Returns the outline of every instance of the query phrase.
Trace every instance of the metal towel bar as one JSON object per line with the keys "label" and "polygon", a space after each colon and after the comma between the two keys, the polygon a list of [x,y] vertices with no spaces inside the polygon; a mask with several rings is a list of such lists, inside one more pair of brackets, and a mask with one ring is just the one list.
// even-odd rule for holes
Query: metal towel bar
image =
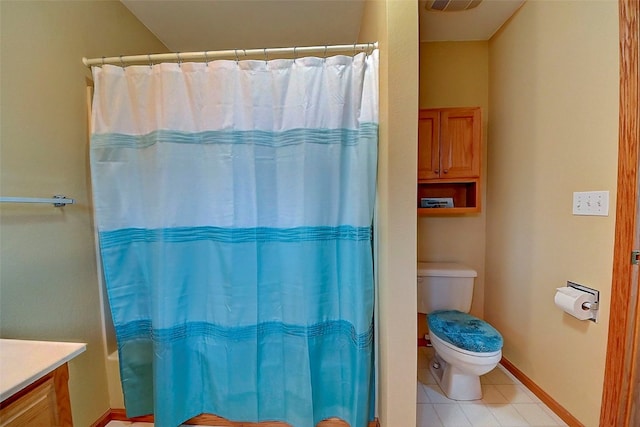
{"label": "metal towel bar", "polygon": [[75,203],[74,199],[66,198],[66,196],[60,195],[55,195],[51,198],[41,198],[19,197],[0,197],[0,202],[17,203],[39,203],[52,204],[56,207],[62,207],[68,204],[73,204]]}

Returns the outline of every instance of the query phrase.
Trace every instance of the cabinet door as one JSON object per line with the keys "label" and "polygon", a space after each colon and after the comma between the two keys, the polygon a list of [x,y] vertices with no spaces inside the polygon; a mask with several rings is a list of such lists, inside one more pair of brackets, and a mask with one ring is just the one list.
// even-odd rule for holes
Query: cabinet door
{"label": "cabinet door", "polygon": [[436,178],[440,177],[440,115],[438,111],[426,110],[419,111],[418,134],[418,180],[423,180]]}
{"label": "cabinet door", "polygon": [[480,173],[481,153],[480,147],[481,133],[481,117],[479,108],[471,108],[467,109],[459,109],[443,110],[440,115],[441,135],[440,178],[466,178],[479,177]]}
{"label": "cabinet door", "polygon": [[53,376],[51,376],[10,404],[0,410],[0,426],[5,427],[55,427],[60,426],[56,408],[56,399]]}

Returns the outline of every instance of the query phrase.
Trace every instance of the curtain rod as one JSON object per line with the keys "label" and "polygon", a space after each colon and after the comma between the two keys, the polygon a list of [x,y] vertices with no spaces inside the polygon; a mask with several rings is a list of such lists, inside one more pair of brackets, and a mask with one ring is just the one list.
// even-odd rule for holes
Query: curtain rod
{"label": "curtain rod", "polygon": [[181,62],[187,60],[209,60],[221,58],[234,58],[238,60],[245,57],[263,55],[266,59],[270,56],[289,54],[296,56],[299,54],[304,54],[319,53],[325,56],[330,53],[345,52],[353,52],[354,55],[360,52],[370,52],[378,47],[378,42],[368,43],[345,45],[309,46],[299,47],[275,48],[249,49],[239,49],[212,51],[188,52],[180,52],[161,54],[152,54],[125,56],[105,57],[88,59],[84,56],[82,60],[85,66],[112,64],[122,65],[134,63],[149,63],[165,61],[174,61]]}

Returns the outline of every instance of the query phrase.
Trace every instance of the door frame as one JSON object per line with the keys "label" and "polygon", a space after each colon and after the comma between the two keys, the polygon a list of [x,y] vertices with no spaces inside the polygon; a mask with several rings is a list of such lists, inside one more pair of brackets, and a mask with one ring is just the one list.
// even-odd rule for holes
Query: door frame
{"label": "door frame", "polygon": [[639,266],[631,264],[631,250],[640,248],[640,213],[638,191],[640,187],[639,165],[640,161],[640,109],[639,105],[640,83],[638,51],[640,4],[637,0],[619,0],[620,92],[618,173],[615,236],[609,328],[600,420],[600,427],[629,427],[640,418],[640,409],[637,402],[640,398],[640,354],[639,350],[640,318]]}

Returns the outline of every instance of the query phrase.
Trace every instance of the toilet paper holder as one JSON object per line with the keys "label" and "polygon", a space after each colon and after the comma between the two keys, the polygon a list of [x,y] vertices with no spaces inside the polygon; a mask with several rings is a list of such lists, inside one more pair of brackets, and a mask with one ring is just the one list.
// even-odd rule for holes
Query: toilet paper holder
{"label": "toilet paper holder", "polygon": [[567,287],[570,287],[586,293],[592,294],[596,298],[591,302],[584,302],[582,305],[582,309],[586,311],[591,311],[591,318],[587,319],[597,323],[597,318],[599,307],[599,291],[595,289],[591,288],[569,281],[567,281]]}

